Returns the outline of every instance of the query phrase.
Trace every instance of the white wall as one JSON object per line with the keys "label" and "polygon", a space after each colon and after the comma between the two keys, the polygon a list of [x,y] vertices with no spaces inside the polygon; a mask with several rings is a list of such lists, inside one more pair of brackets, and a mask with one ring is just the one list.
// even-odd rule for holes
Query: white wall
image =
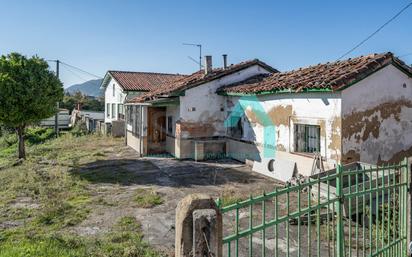
{"label": "white wall", "polygon": [[[118,84],[113,78],[111,78],[106,88],[105,89],[105,121],[106,123],[110,122],[109,123],[113,120],[117,120],[117,112],[118,104],[124,104],[124,102],[126,98],[127,92],[124,92],[120,86]],[[115,103],[115,117],[116,118],[112,119],[112,112],[111,108],[113,103]],[[107,116],[108,112],[107,108],[107,104],[110,104],[110,117]],[[113,93],[113,86],[114,88],[114,96]]]}
{"label": "white wall", "polygon": [[360,161],[366,162],[374,164],[379,161],[388,162],[397,162],[402,155],[412,155],[412,79],[393,65],[389,65],[354,85],[346,89],[342,93],[342,99],[343,153],[352,160],[360,159]]}
{"label": "white wall", "polygon": [[[248,105],[242,118],[243,130],[243,136],[241,139],[248,142],[252,142],[260,147],[255,147],[261,158],[269,156],[263,156],[262,149],[264,133],[264,125],[261,121],[262,114],[255,110],[257,105],[260,105],[269,119],[275,127],[274,141],[276,145],[275,155],[282,158],[303,159],[299,157],[285,155],[285,153],[294,152],[294,124],[299,124],[316,125],[320,126],[320,149],[321,154],[332,167],[335,163],[339,161],[340,153],[340,132],[341,98],[340,93],[292,93],[288,94],[275,94],[256,97],[256,103]],[[228,97],[226,103],[228,111],[234,109],[241,97]],[[242,149],[238,147],[229,151],[237,151]],[[305,170],[300,173],[307,174]]]}
{"label": "white wall", "polygon": [[167,106],[166,109],[166,131],[168,136],[169,134],[169,132],[167,130],[169,126],[168,121],[169,123],[168,117],[171,116],[172,116],[172,134],[170,135],[174,136],[175,134],[175,124],[178,119],[179,119],[180,115],[180,110],[179,105],[175,105],[177,106]]}
{"label": "white wall", "polygon": [[[180,96],[180,121],[200,125],[207,125],[213,127],[213,135],[207,135],[210,136],[225,136],[225,129],[222,125],[226,115],[225,106],[225,97],[216,94],[216,90],[220,87],[241,81],[258,74],[269,73],[268,71],[257,65],[255,65],[235,73],[190,89],[186,90],[184,96]],[[187,133],[183,132],[182,137],[191,137]],[[192,111],[194,107],[196,111]]]}

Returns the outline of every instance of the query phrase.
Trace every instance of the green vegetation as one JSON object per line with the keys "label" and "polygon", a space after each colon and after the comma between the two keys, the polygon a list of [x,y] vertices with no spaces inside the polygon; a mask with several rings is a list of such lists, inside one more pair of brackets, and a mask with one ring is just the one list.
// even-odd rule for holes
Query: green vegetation
{"label": "green vegetation", "polygon": [[143,208],[151,208],[158,205],[162,204],[164,201],[161,195],[152,189],[146,189],[140,188],[142,189],[136,189],[135,192],[135,200],[137,204],[138,207]]}
{"label": "green vegetation", "polygon": [[77,92],[73,94],[66,92],[60,105],[61,108],[63,108],[67,109],[71,111],[76,108],[77,108],[78,103],[80,105],[82,109],[92,111],[104,111],[104,98],[102,97],[90,97],[85,95],[80,92]]}
{"label": "green vegetation", "polygon": [[76,137],[69,133],[63,135],[57,139],[45,140],[48,136],[48,130],[34,129],[29,132],[30,138],[27,150],[28,156],[26,160],[14,166],[16,152],[6,150],[17,145],[15,141],[8,135],[0,140],[0,256],[42,256],[46,257],[65,256],[159,256],[143,239],[139,223],[132,217],[123,217],[111,228],[110,232],[94,236],[82,236],[75,233],[73,228],[88,218],[95,205],[101,205],[102,198],[89,186],[91,182],[76,174],[78,167],[107,160],[109,152],[102,152],[102,149],[109,149],[113,152],[118,152],[121,139],[91,135]]}
{"label": "green vegetation", "polygon": [[226,206],[245,200],[250,196],[248,195],[246,195],[239,192],[240,191],[235,189],[237,188],[229,187],[225,187],[219,197],[220,201],[222,207]]}
{"label": "green vegetation", "polygon": [[0,123],[8,127],[13,128],[18,137],[18,158],[26,158],[25,143],[24,144],[26,129],[29,126],[35,124],[46,118],[50,117],[56,113],[56,102],[60,101],[63,97],[63,86],[59,79],[50,70],[46,61],[36,56],[29,58],[17,53],[12,53],[8,55],[0,57]]}
{"label": "green vegetation", "polygon": [[[16,134],[9,130],[3,129],[1,133],[0,142],[0,168],[6,163],[17,158],[16,152],[18,145],[18,139]],[[54,130],[50,128],[32,127],[26,128],[26,133],[25,140],[28,145],[31,146],[42,143],[54,137]]]}

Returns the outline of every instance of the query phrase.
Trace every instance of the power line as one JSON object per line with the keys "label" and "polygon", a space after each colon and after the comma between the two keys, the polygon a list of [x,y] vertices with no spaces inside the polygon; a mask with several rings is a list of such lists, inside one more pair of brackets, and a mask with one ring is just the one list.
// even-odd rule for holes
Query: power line
{"label": "power line", "polygon": [[375,31],[359,43],[354,47],[348,51],[338,58],[338,60],[339,60],[346,56],[355,50],[362,45],[371,38],[375,35],[386,26],[394,20],[407,9],[412,5],[412,2],[411,2],[408,4],[397,13],[390,19],[382,25]]}
{"label": "power line", "polygon": [[411,53],[404,54],[398,57],[400,58],[405,57],[411,55],[412,55],[412,51]]}
{"label": "power line", "polygon": [[89,75],[99,79],[102,79],[102,77],[96,75],[86,71],[82,69],[72,65],[68,64],[64,62],[60,61],[60,63],[64,65],[72,68],[82,72]]}
{"label": "power line", "polygon": [[67,66],[65,66],[65,69],[78,78],[82,80],[82,82],[87,82],[89,81],[95,85],[101,85],[96,81],[91,81],[88,79],[86,79],[78,74],[73,70]]}

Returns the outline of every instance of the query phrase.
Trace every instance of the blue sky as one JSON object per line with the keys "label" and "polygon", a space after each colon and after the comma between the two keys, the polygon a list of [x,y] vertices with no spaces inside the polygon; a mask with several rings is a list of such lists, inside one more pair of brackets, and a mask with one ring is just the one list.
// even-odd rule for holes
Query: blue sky
{"label": "blue sky", "polygon": [[[58,59],[100,76],[110,69],[140,71],[150,71],[174,73],[190,73],[196,71],[199,67],[187,57],[198,58],[198,51],[195,47],[183,46],[183,42],[201,43],[203,47],[203,54],[212,54],[214,66],[222,66],[221,54],[228,54],[229,63],[235,63],[247,59],[258,58],[283,71],[327,61],[333,61],[376,29],[407,4],[411,0],[373,1],[239,1],[194,1],[96,1],[87,0],[55,1],[42,0],[36,1],[6,1],[0,0],[1,11],[0,20],[0,55],[15,51],[28,55],[36,54],[46,59]],[[410,27],[412,23],[412,6],[364,45],[350,55],[354,56],[376,52],[391,51],[398,55],[410,54],[401,59],[412,64],[412,35]],[[62,66],[61,78],[66,86],[93,78],[84,74],[73,74]]]}

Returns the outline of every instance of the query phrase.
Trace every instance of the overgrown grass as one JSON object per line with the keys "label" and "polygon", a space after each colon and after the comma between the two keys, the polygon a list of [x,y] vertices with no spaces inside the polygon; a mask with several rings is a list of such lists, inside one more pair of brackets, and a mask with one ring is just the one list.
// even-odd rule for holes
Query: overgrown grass
{"label": "overgrown grass", "polygon": [[158,205],[162,204],[164,201],[162,198],[161,194],[158,193],[152,189],[146,189],[140,188],[142,189],[136,189],[135,192],[135,203],[136,201],[138,207],[143,208],[151,208]]}
{"label": "overgrown grass", "polygon": [[[70,228],[79,224],[87,218],[94,204],[99,204],[99,198],[94,197],[94,192],[90,189],[88,180],[73,174],[79,166],[84,165],[109,158],[105,154],[101,154],[103,149],[111,148],[115,153],[121,139],[116,139],[91,135],[83,136],[74,136],[69,133],[55,139],[43,139],[49,136],[40,136],[41,144],[37,139],[27,145],[27,159],[19,165],[15,166],[11,165],[0,166],[0,256],[43,256],[47,257],[66,256],[156,256],[160,255],[150,248],[143,240],[139,223],[130,217],[121,218],[108,234],[97,237],[85,237],[72,234]],[[7,163],[16,158],[14,152],[9,152],[0,147],[0,163]]]}

